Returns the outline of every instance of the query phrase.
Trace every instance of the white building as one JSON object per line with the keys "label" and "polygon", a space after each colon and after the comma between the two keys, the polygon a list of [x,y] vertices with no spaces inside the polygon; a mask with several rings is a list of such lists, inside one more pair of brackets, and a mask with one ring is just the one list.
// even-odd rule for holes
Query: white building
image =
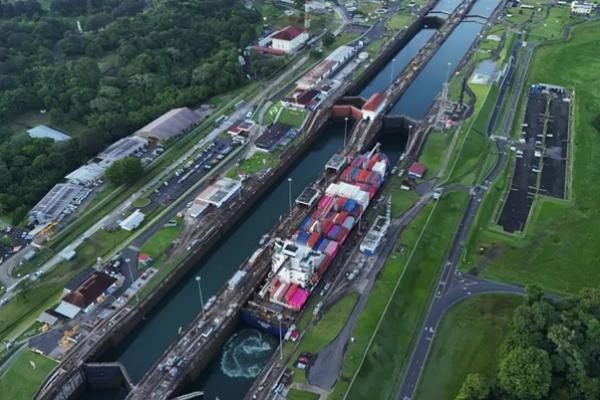
{"label": "white building", "polygon": [[236,194],[241,188],[241,181],[223,177],[200,193],[195,201],[211,204],[217,207],[221,207],[224,203]]}
{"label": "white building", "polygon": [[303,29],[289,26],[271,35],[272,45],[273,49],[282,51],[286,53],[290,53],[295,51],[308,41],[309,35],[307,31]]}
{"label": "white building", "polygon": [[383,110],[385,106],[385,98],[384,94],[380,93],[374,93],[365,103],[362,108],[362,114],[363,120],[372,120],[378,116]]}
{"label": "white building", "polygon": [[123,229],[127,231],[132,231],[139,227],[144,220],[145,216],[143,213],[138,210],[136,210],[125,219],[118,224]]}
{"label": "white building", "polygon": [[84,165],[70,173],[65,178],[68,182],[85,186],[88,186],[99,180],[103,175],[106,169],[96,163],[90,163],[85,165]]}
{"label": "white building", "polygon": [[594,7],[595,6],[591,3],[583,1],[573,1],[570,6],[571,8],[571,13],[577,15],[590,15]]}

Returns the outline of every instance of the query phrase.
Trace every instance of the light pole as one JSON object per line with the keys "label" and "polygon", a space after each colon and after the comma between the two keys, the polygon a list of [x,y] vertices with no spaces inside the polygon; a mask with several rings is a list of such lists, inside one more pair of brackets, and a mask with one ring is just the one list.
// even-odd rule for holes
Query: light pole
{"label": "light pole", "polygon": [[282,341],[282,329],[281,324],[282,318],[282,314],[278,314],[277,317],[279,324],[279,338],[280,356],[280,360],[283,360]]}
{"label": "light pole", "polygon": [[389,83],[390,87],[393,81],[394,75],[395,59],[394,57],[392,60],[392,61],[390,77],[390,85]]}
{"label": "light pole", "polygon": [[128,258],[125,260],[128,266],[128,270],[130,275],[131,283],[130,287],[135,291],[136,300],[139,304],[139,295],[137,290],[133,287],[134,279],[133,272],[131,264],[131,260],[132,259]]}
{"label": "light pole", "polygon": [[195,279],[198,285],[199,294],[201,303],[203,320],[204,319],[206,319],[205,308],[203,297],[203,295],[201,285],[201,278],[200,276],[196,276]]}
{"label": "light pole", "polygon": [[450,70],[452,63],[450,62],[448,62],[447,67],[446,82],[448,82],[450,77]]}
{"label": "light pole", "polygon": [[344,139],[344,150],[346,146],[347,136],[347,130],[348,122],[349,118],[347,116],[344,118],[345,122]]}
{"label": "light pole", "polygon": [[288,177],[289,199],[289,210],[291,213],[292,209],[292,178],[290,177]]}

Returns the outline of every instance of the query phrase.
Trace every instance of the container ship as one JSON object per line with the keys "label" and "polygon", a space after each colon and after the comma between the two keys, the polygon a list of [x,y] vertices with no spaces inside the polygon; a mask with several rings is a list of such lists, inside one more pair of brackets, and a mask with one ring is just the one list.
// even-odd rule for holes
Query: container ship
{"label": "container ship", "polygon": [[389,166],[388,158],[376,146],[371,152],[354,157],[350,163],[342,169],[334,183],[328,185],[323,195],[314,202],[307,215],[290,237],[273,239],[271,243],[271,255],[269,272],[265,282],[256,291],[242,312],[242,319],[248,324],[275,335],[286,334],[330,265],[384,182]]}

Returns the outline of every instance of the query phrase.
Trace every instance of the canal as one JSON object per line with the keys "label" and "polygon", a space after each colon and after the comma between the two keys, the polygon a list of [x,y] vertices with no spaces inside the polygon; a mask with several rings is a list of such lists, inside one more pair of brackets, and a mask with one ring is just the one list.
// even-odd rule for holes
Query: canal
{"label": "canal", "polygon": [[[200,311],[199,295],[194,277],[201,274],[204,295],[208,297],[214,295],[236,271],[245,258],[255,250],[262,235],[269,231],[288,207],[288,177],[293,178],[292,189],[296,196],[320,174],[326,161],[342,147],[344,124],[331,124],[325,128],[316,142],[248,215],[195,268],[190,274],[165,297],[121,345],[104,355],[103,359],[107,361],[120,361],[126,368],[134,381],[139,380],[150,366],[157,360],[170,343],[176,340],[179,327],[185,329]],[[220,355],[211,363],[190,390],[196,389],[205,391],[205,399],[237,400],[241,399],[260,370],[277,346],[276,339],[241,325],[223,348]],[[439,92],[448,74],[448,62],[456,66],[484,26],[480,23],[466,21],[460,24],[409,88],[393,109],[393,114],[403,114],[416,118],[423,117]],[[365,96],[384,89],[395,78],[435,31],[431,29],[423,29],[402,49],[390,61],[360,93]],[[400,135],[389,134],[382,137],[383,151],[395,162],[403,151],[405,143]],[[81,398],[92,400],[99,399],[115,399],[124,397],[124,390],[86,392]],[[479,0],[473,7],[472,14],[490,15],[500,0]],[[461,0],[441,0],[450,12],[459,4]]]}

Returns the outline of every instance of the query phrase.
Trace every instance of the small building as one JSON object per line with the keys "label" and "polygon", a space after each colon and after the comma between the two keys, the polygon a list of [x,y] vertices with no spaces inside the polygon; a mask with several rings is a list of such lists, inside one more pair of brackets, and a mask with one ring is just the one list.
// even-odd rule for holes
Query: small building
{"label": "small building", "polygon": [[190,208],[188,210],[188,215],[193,219],[197,218],[208,208],[208,204],[201,201],[194,201]]}
{"label": "small building", "polygon": [[84,165],[70,173],[65,178],[69,183],[78,184],[84,186],[89,186],[93,184],[97,181],[101,179],[105,172],[105,168],[98,164],[99,163],[92,163],[94,162]]}
{"label": "small building", "polygon": [[64,133],[44,125],[40,125],[27,130],[28,135],[33,138],[43,138],[50,139],[56,142],[68,141],[72,138]]}
{"label": "small building", "polygon": [[169,111],[137,131],[136,135],[150,140],[155,142],[164,143],[172,139],[182,135],[190,131],[200,120],[200,115],[188,108],[184,107],[173,109]]}
{"label": "small building", "polygon": [[309,37],[309,33],[305,29],[289,26],[278,31],[271,35],[271,46],[273,49],[282,51],[285,53],[292,53],[298,49],[308,41]]}
{"label": "small building", "polygon": [[122,221],[118,224],[122,229],[126,231],[132,231],[138,228],[144,220],[145,216],[140,210],[136,210]]}
{"label": "small building", "polygon": [[242,137],[244,138],[248,136],[250,131],[254,126],[254,121],[239,121],[228,128],[227,133],[232,136],[234,140]]}
{"label": "small building", "polygon": [[413,178],[420,179],[421,179],[425,176],[427,169],[425,165],[418,162],[413,162],[409,168],[408,172],[408,176]]}
{"label": "small building", "polygon": [[36,321],[46,325],[50,327],[57,323],[59,319],[59,318],[51,313],[51,311],[43,311],[39,316],[36,320]]}
{"label": "small building", "polygon": [[590,15],[594,8],[594,4],[589,2],[583,1],[573,1],[570,6],[571,12],[572,14],[585,16]]}
{"label": "small building", "polygon": [[128,136],[119,140],[108,147],[106,149],[96,156],[99,165],[104,168],[107,168],[115,162],[126,157],[133,155],[138,152],[143,151],[148,145],[148,141],[142,137],[136,136]]}
{"label": "small building", "polygon": [[311,108],[319,103],[320,99],[319,100],[320,91],[314,89],[304,90],[300,89],[296,89],[282,101],[282,104],[287,107],[291,107],[303,109]]}
{"label": "small building", "polygon": [[325,58],[328,60],[332,60],[336,62],[338,66],[338,68],[345,64],[349,60],[351,59],[354,54],[356,50],[354,47],[350,46],[343,45],[335,49],[330,55]]}
{"label": "small building", "polygon": [[303,90],[308,90],[313,88],[324,79],[328,77],[337,69],[338,63],[333,60],[325,59],[318,64],[301,77],[296,83],[296,88]]}
{"label": "small building", "polygon": [[70,183],[62,183],[54,186],[29,212],[29,222],[38,225],[44,225],[54,220],[58,220],[62,213],[66,208],[84,189],[82,186]]}
{"label": "small building", "polygon": [[152,259],[147,253],[140,253],[138,257],[138,261],[140,265],[141,264],[147,267],[152,260]]}
{"label": "small building", "polygon": [[273,151],[282,140],[293,130],[290,126],[283,124],[275,123],[270,126],[256,139],[255,143],[255,147],[259,150],[267,152]]}
{"label": "small building", "polygon": [[217,207],[221,207],[224,203],[236,194],[241,188],[241,181],[223,177],[200,193],[195,200],[214,205]]}
{"label": "small building", "polygon": [[374,254],[381,242],[385,236],[389,226],[390,222],[388,218],[384,216],[378,215],[373,224],[368,231],[360,245],[359,250],[363,253],[370,256]]}
{"label": "small building", "polygon": [[55,310],[55,312],[68,318],[71,319],[81,312],[88,312],[94,307],[96,303],[102,300],[108,290],[117,280],[109,275],[102,272],[95,271],[90,277],[74,290],[63,297],[60,304]]}
{"label": "small building", "polygon": [[365,120],[371,120],[378,116],[383,110],[385,106],[386,101],[385,100],[385,94],[378,92],[372,95],[365,103],[362,107],[361,112],[362,110],[362,118]]}

